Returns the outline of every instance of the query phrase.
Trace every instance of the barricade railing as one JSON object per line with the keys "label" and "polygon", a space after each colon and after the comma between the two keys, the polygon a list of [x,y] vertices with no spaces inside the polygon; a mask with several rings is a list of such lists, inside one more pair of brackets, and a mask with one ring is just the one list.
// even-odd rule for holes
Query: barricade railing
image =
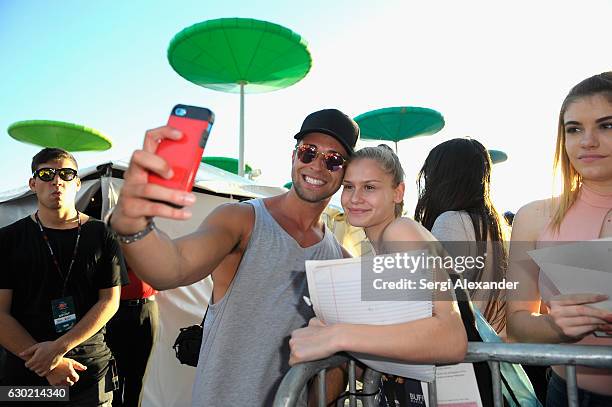
{"label": "barricade railing", "polygon": [[[503,400],[500,367],[500,362],[506,362],[530,365],[565,365],[568,401],[568,407],[578,407],[578,390],[576,380],[576,366],[583,366],[612,369],[612,346],[598,346],[553,344],[495,343],[470,342],[464,362],[478,362],[487,361],[490,367],[493,386],[493,399],[495,407],[503,407]],[[347,356],[339,354],[326,359],[300,364],[291,368],[282,380],[273,403],[273,407],[297,407],[300,394],[310,379],[317,375],[317,387],[318,407],[326,407],[325,373],[327,369],[348,364],[349,385],[348,395],[337,401],[335,406],[344,406],[347,399],[350,407],[357,407],[357,398],[360,398],[362,407],[376,407],[375,394],[379,387],[381,374],[367,368],[362,379],[362,389],[359,396],[356,389],[355,361]],[[429,407],[437,407],[435,381],[428,384]]]}

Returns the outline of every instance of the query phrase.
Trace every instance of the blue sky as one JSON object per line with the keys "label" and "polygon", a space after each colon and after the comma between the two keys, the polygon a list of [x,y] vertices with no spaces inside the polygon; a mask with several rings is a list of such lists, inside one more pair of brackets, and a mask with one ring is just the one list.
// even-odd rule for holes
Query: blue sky
{"label": "blue sky", "polygon": [[77,153],[81,167],[130,155],[141,143],[145,130],[164,124],[172,105],[183,103],[210,107],[217,116],[206,154],[237,157],[239,97],[198,87],[179,77],[167,63],[166,50],[171,38],[182,29],[197,22],[220,17],[247,17],[275,22],[296,31],[307,40],[314,64],[307,77],[292,87],[272,93],[246,95],[246,162],[262,171],[261,182],[282,186],[289,178],[291,139],[307,113],[326,107],[337,107],[353,117],[371,109],[404,105],[435,108],[445,116],[447,126],[436,136],[401,142],[399,154],[407,173],[407,208],[411,211],[415,202],[414,178],[428,151],[442,140],[470,135],[489,147],[506,151],[511,159],[495,168],[493,190],[495,202],[501,210],[515,209],[533,199],[551,196],[550,164],[554,147],[556,115],[562,99],[572,85],[589,75],[612,69],[609,53],[609,17],[612,13],[612,2],[606,0],[493,2],[489,1],[359,1],[180,1],[101,1],[0,1],[0,70],[2,89],[0,104],[0,145],[4,158],[0,163],[0,191],[27,184],[30,160],[39,148],[18,143],[8,136],[5,129],[15,121],[37,119],[69,121],[98,129],[112,137],[115,147],[104,153]]}

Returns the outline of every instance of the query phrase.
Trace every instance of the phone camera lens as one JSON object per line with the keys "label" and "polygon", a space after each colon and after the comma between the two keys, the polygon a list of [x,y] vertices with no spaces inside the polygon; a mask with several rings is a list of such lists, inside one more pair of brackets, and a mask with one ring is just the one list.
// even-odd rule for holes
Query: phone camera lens
{"label": "phone camera lens", "polygon": [[180,107],[175,109],[175,115],[178,116],[186,116],[187,112],[186,109]]}

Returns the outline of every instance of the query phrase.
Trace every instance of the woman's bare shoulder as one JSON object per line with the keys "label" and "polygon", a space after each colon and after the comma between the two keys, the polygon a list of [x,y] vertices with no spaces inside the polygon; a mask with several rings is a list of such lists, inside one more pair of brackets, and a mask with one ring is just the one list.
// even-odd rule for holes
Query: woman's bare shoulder
{"label": "woman's bare shoulder", "polygon": [[430,241],[435,239],[431,233],[420,224],[412,219],[403,217],[399,217],[390,223],[383,234],[382,238],[384,242],[399,241]]}
{"label": "woman's bare shoulder", "polygon": [[512,228],[513,239],[518,238],[528,240],[535,240],[541,231],[549,224],[552,214],[552,209],[555,202],[556,198],[550,198],[548,199],[536,200],[525,205],[518,210],[515,216]]}

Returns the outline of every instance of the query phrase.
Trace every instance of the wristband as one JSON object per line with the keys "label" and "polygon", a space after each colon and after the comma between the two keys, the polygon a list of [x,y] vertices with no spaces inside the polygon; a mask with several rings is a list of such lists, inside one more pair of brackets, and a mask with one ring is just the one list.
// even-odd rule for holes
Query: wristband
{"label": "wristband", "polygon": [[122,234],[113,229],[110,221],[115,207],[112,207],[109,211],[104,218],[104,222],[108,225],[107,226],[113,230],[119,241],[119,242],[127,244],[133,243],[144,238],[149,233],[156,228],[152,218],[149,219],[145,228],[133,234]]}

